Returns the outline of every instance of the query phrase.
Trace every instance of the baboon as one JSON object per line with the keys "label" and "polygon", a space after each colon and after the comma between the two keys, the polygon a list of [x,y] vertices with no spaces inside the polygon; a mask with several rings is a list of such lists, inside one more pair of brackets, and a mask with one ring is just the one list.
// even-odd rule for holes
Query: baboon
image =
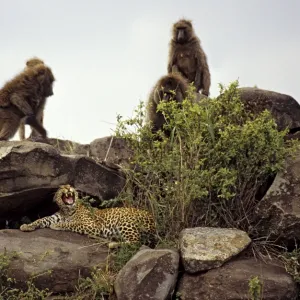
{"label": "baboon", "polygon": [[169,50],[168,73],[178,72],[187,79],[189,83],[194,82],[197,94],[200,90],[203,95],[208,96],[211,83],[210,74],[206,56],[200,44],[200,40],[195,34],[191,21],[183,19],[181,19],[173,25],[173,36],[170,42]]}
{"label": "baboon", "polygon": [[180,75],[181,74],[169,74],[160,78],[150,93],[147,105],[147,110],[146,121],[152,123],[152,132],[154,133],[158,131],[163,129],[163,126],[165,122],[165,118],[161,112],[157,112],[157,107],[160,101],[164,100],[167,101],[171,101],[173,100],[180,103],[185,99],[187,95],[187,91],[189,86],[187,80]]}
{"label": "baboon", "polygon": [[19,74],[5,84],[0,91],[0,140],[8,140],[14,136],[24,118],[24,123],[32,126],[43,138],[47,138],[47,133],[44,127],[37,121],[35,109],[41,100],[53,95],[53,83],[55,79],[50,68],[41,63],[26,68]]}
{"label": "baboon", "polygon": [[[46,97],[43,98],[39,99],[38,99],[34,108],[33,109],[36,116],[37,121],[43,126],[44,109],[45,109],[46,101]],[[44,61],[36,57],[29,59],[26,63],[26,68],[34,67],[39,64],[43,64],[44,66]],[[19,130],[19,134],[20,140],[24,140],[25,138],[25,125],[24,120],[23,120],[20,125]],[[38,136],[38,132],[33,128],[31,126],[31,133],[29,137],[29,139],[35,138]]]}

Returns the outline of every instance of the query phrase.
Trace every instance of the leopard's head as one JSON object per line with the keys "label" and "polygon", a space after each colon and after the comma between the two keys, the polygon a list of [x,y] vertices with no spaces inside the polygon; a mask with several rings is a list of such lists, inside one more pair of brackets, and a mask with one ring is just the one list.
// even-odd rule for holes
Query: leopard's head
{"label": "leopard's head", "polygon": [[75,209],[76,203],[78,199],[78,193],[75,189],[75,188],[70,185],[66,184],[68,185],[61,185],[55,194],[54,199],[54,200],[61,210],[62,210],[67,213],[67,212],[72,213]]}

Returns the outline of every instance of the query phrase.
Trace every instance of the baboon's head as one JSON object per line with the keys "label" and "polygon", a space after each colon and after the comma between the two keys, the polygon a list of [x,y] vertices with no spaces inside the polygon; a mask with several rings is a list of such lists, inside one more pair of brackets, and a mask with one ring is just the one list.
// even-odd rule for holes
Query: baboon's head
{"label": "baboon's head", "polygon": [[50,68],[46,66],[43,64],[38,64],[38,65],[31,67],[31,68],[36,70],[36,79],[40,88],[40,90],[39,92],[41,97],[48,97],[53,95],[53,84],[55,80],[54,76]]}
{"label": "baboon's head", "polygon": [[46,97],[52,96],[54,94],[53,91],[53,84],[55,80],[54,76],[50,68],[46,68],[45,76],[43,84],[43,96]]}
{"label": "baboon's head", "polygon": [[36,57],[34,57],[26,61],[26,67],[31,68],[29,67],[33,67],[39,64],[40,64],[44,65],[44,61],[43,61],[40,59]]}
{"label": "baboon's head", "polygon": [[181,19],[173,25],[173,40],[178,43],[183,44],[187,42],[194,36],[194,32],[193,27],[191,21],[183,19]]}
{"label": "baboon's head", "polygon": [[165,101],[171,101],[182,102],[184,98],[186,92],[188,88],[188,84],[184,78],[178,74],[169,74],[161,78],[157,85],[157,92],[159,93],[159,97],[160,101],[164,100]]}

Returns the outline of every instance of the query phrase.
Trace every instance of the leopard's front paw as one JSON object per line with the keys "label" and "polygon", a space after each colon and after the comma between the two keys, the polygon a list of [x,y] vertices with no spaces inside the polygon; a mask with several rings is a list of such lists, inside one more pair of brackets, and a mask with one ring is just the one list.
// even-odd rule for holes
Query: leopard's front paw
{"label": "leopard's front paw", "polygon": [[24,224],[20,226],[20,230],[23,231],[34,231],[35,229],[35,227],[30,224]]}

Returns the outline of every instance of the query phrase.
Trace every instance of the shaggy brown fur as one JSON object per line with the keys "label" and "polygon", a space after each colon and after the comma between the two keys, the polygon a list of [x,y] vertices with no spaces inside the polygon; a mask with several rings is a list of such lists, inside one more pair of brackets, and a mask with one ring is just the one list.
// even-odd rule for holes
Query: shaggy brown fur
{"label": "shaggy brown fur", "polygon": [[188,80],[189,83],[194,82],[197,92],[201,91],[204,95],[208,96],[211,83],[210,74],[206,56],[200,44],[199,38],[195,35],[191,21],[183,19],[176,22],[173,26],[173,37],[170,43],[169,53],[168,70],[169,73],[174,72],[178,72]]}
{"label": "shaggy brown fur", "polygon": [[32,58],[27,61],[26,62],[26,67],[33,67],[39,64],[43,64],[44,66],[44,61],[36,57],[34,57]]}
{"label": "shaggy brown fur", "polygon": [[151,122],[153,126],[152,131],[153,133],[163,129],[163,126],[165,122],[165,118],[161,112],[157,112],[157,107],[160,101],[171,101],[173,100],[180,103],[187,97],[188,84],[187,80],[183,78],[180,74],[170,74],[165,76],[161,77],[152,90],[149,97],[147,107],[147,115],[146,120]]}
{"label": "shaggy brown fur", "polygon": [[[43,98],[39,99],[38,99],[36,104],[35,107],[33,107],[36,118],[39,123],[39,124],[43,126],[44,112],[45,107],[46,103],[46,97]],[[40,64],[45,65],[44,63],[45,62],[40,59],[36,57],[29,59],[26,63],[26,68],[29,68],[34,67]],[[24,140],[25,138],[25,125],[24,121],[22,121],[19,128],[19,134],[20,140]],[[39,135],[37,131],[33,128],[31,126],[31,133],[29,137],[29,139],[35,138]]]}
{"label": "shaggy brown fur", "polygon": [[5,84],[0,91],[0,140],[8,140],[14,136],[20,125],[21,120],[25,117],[25,123],[30,125],[41,134],[43,138],[47,137],[47,133],[43,126],[36,119],[35,107],[39,104],[39,100],[53,95],[53,90],[52,86],[55,79],[51,70],[51,69],[43,64],[38,64],[34,66],[26,68],[19,74]]}

